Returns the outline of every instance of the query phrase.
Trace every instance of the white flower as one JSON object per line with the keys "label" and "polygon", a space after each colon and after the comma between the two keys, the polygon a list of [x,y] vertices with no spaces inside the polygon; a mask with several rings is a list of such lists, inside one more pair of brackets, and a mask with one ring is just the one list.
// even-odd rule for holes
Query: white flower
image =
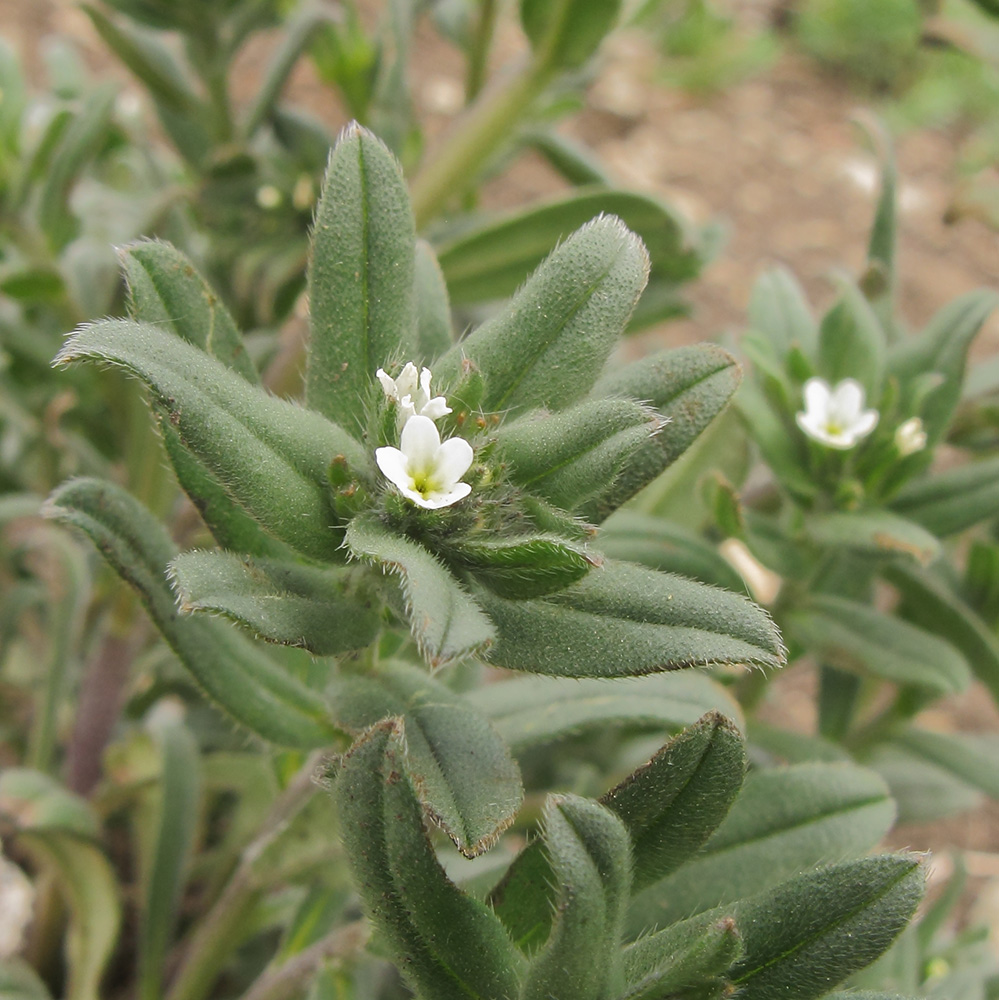
{"label": "white flower", "polygon": [[412,362],[408,362],[398,377],[394,380],[381,368],[377,370],[376,374],[387,396],[399,405],[398,423],[401,428],[413,415],[421,415],[434,420],[452,412],[443,396],[431,397],[430,385],[432,374],[428,368],[423,367],[418,376],[416,367]]}
{"label": "white flower", "polygon": [[432,419],[424,415],[414,415],[408,419],[401,433],[401,450],[393,447],[380,447],[375,451],[376,461],[383,474],[414,504],[427,509],[436,509],[452,505],[471,493],[470,485],[460,481],[472,462],[473,450],[467,441],[458,437],[441,442],[438,430]]}
{"label": "white flower", "polygon": [[921,419],[917,417],[913,417],[900,425],[896,430],[894,438],[895,447],[902,458],[926,448],[928,438]]}
{"label": "white flower", "polygon": [[810,437],[830,447],[845,450],[853,447],[873,430],[879,419],[878,410],[864,408],[865,399],[863,387],[854,379],[844,379],[833,388],[822,378],[812,378],[805,383],[803,391],[805,410],[796,414],[797,425]]}

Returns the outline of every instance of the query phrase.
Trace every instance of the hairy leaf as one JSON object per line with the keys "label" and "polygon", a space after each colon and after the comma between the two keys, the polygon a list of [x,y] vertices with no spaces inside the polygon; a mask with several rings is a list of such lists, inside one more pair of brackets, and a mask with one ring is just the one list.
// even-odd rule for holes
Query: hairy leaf
{"label": "hairy leaf", "polygon": [[471,858],[489,849],[514,818],[523,798],[519,770],[503,740],[487,719],[464,698],[418,669],[401,663],[386,662],[365,675],[344,673],[334,677],[329,691],[336,723],[355,735],[390,715],[404,720],[406,736],[406,765],[416,794],[433,819],[446,831],[461,852]]}
{"label": "hairy leaf", "polygon": [[309,272],[311,335],[307,376],[307,404],[354,433],[364,429],[366,400],[377,387],[375,372],[391,362],[412,360],[416,350],[414,302],[415,232],[408,196],[399,165],[385,145],[370,132],[353,123],[341,135],[331,155],[316,215]]}

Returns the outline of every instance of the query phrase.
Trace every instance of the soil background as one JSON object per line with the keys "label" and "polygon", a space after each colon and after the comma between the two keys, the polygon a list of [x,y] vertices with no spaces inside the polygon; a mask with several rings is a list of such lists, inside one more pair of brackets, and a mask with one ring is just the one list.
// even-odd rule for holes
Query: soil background
{"label": "soil background", "polygon": [[[721,220],[729,234],[719,256],[687,291],[692,316],[645,333],[630,345],[637,352],[727,336],[743,327],[751,285],[762,269],[779,262],[794,270],[817,309],[827,306],[833,295],[830,277],[837,269],[856,274],[862,266],[879,183],[877,164],[855,123],[856,115],[870,115],[870,99],[803,57],[786,51],[770,70],[710,96],[692,96],[661,84],[661,56],[642,34],[622,32],[605,47],[587,95],[587,108],[562,125],[564,132],[588,145],[620,184],[665,198],[694,223]],[[999,234],[972,218],[948,225],[947,210],[955,188],[960,131],[913,130],[895,140],[900,182],[899,212],[898,295],[901,315],[916,329],[955,296],[983,285],[999,287]],[[993,923],[999,953],[999,804],[990,803],[969,814],[947,821],[901,827],[892,832],[891,846],[935,851],[937,875],[946,874],[948,847],[968,848],[978,914]],[[106,54],[85,16],[67,0],[0,0],[0,34],[21,54],[30,75],[39,77],[45,37],[57,33],[75,39],[94,71],[133,86],[127,72]],[[461,106],[464,61],[425,25],[418,34],[412,73],[414,92],[430,148]],[[564,183],[539,159],[526,155],[484,189],[483,208],[508,208],[563,189]],[[808,732],[814,722],[814,676],[799,666],[775,682],[769,711],[774,720]],[[999,714],[988,697],[977,691],[937,704],[922,722],[943,731],[999,730]],[[292,79],[290,95],[336,128],[346,123],[344,110],[303,64]],[[730,0],[729,7],[748,25],[774,17],[777,0]],[[495,58],[496,69],[518,57],[526,43],[509,22],[500,31]],[[246,53],[236,86],[251,94],[268,40]],[[981,359],[999,349],[999,316],[993,316],[979,339],[975,357]],[[376,19],[381,3],[368,0],[365,14]]]}

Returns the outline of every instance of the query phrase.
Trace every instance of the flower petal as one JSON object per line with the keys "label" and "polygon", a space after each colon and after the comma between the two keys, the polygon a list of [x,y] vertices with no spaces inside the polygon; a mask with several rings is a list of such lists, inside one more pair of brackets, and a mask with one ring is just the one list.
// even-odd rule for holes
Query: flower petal
{"label": "flower petal", "polygon": [[823,419],[827,411],[832,393],[830,385],[822,378],[815,377],[808,380],[803,387],[803,396],[806,412],[818,419]]}
{"label": "flower petal", "polygon": [[855,440],[859,439],[866,436],[874,429],[878,422],[880,414],[877,410],[869,409],[860,414],[852,425],[851,430]]}
{"label": "flower petal", "polygon": [[380,382],[387,397],[394,400],[398,400],[398,392],[396,382],[380,367],[376,372],[376,376]]}
{"label": "flower petal", "polygon": [[413,499],[419,506],[429,509],[437,509],[454,504],[468,495],[471,491],[471,487],[468,483],[459,482],[454,485],[453,489],[446,492],[442,491],[434,492],[425,498]]}
{"label": "flower petal", "polygon": [[471,446],[465,439],[458,437],[453,437],[442,443],[437,451],[435,463],[437,481],[444,485],[450,485],[456,483],[465,473],[473,461],[473,450]]}
{"label": "flower petal", "polygon": [[421,414],[435,420],[452,412],[451,408],[447,406],[446,398],[442,396],[438,396],[429,400],[420,410]]}
{"label": "flower petal", "polygon": [[411,362],[407,362],[402,371],[396,380],[396,385],[398,394],[397,398],[407,395],[414,396],[416,393],[418,385],[418,374],[415,365]]}
{"label": "flower petal", "polygon": [[440,446],[440,437],[436,426],[430,418],[416,414],[408,419],[401,433],[401,449],[408,459],[410,473],[414,476],[428,472],[435,467],[436,454]]}
{"label": "flower petal", "polygon": [[413,482],[412,477],[409,472],[409,462],[406,455],[401,451],[393,447],[380,447],[375,450],[376,463],[384,475],[395,485],[405,492],[412,488]]}
{"label": "flower petal", "polygon": [[839,382],[833,391],[833,395],[830,406],[830,412],[835,414],[843,424],[852,425],[860,418],[865,399],[864,389],[860,383],[853,379],[848,378]]}

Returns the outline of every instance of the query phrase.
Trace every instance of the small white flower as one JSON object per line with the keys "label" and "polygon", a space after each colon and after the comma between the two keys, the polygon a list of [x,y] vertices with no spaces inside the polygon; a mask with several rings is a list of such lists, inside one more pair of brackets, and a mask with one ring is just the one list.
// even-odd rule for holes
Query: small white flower
{"label": "small white flower", "polygon": [[460,481],[471,464],[474,451],[467,441],[458,437],[448,439],[442,443],[436,426],[429,416],[419,414],[410,417],[403,427],[400,440],[401,448],[381,447],[375,450],[376,461],[383,474],[415,505],[428,509],[436,509],[452,505],[470,493],[471,485]]}
{"label": "small white flower", "polygon": [[896,430],[894,438],[895,447],[902,458],[926,448],[928,438],[921,419],[917,417],[913,417],[900,425]]}
{"label": "small white flower", "polygon": [[868,435],[875,427],[879,418],[878,410],[864,408],[865,399],[863,387],[854,379],[844,379],[833,388],[822,378],[812,378],[805,383],[803,391],[805,410],[796,414],[797,425],[810,437],[830,447],[843,450],[854,447],[860,439]]}
{"label": "small white flower", "polygon": [[451,412],[443,396],[431,397],[430,386],[432,375],[428,368],[423,367],[418,376],[416,367],[412,362],[408,362],[398,377],[394,380],[381,368],[377,370],[376,374],[387,396],[399,405],[398,423],[401,428],[413,415],[420,415],[435,420]]}

